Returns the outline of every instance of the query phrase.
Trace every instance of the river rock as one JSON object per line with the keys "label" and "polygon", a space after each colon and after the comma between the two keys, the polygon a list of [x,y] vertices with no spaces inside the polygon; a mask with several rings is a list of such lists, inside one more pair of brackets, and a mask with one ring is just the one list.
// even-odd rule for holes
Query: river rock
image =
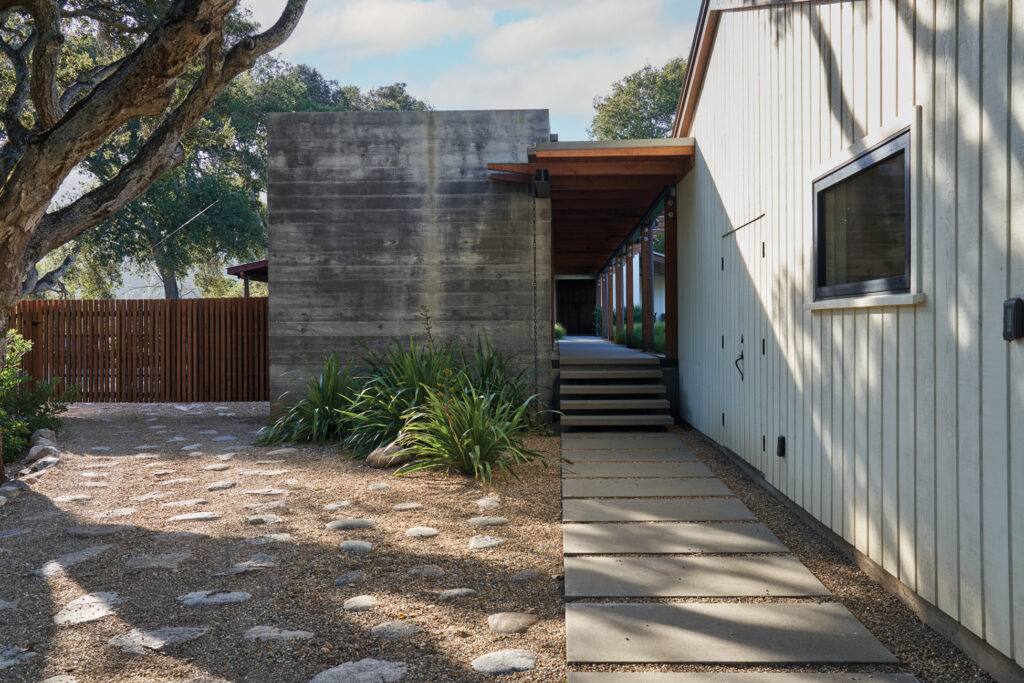
{"label": "river rock", "polygon": [[406,536],[412,538],[430,538],[438,535],[439,531],[435,528],[422,526],[424,527],[415,527],[408,529],[405,533]]}
{"label": "river rock", "polygon": [[36,445],[31,447],[25,459],[25,463],[28,464],[34,463],[45,457],[59,457],[60,453],[53,445]]}
{"label": "river rock", "polygon": [[421,630],[417,624],[409,621],[394,621],[380,624],[370,629],[370,633],[378,638],[391,639],[397,639],[411,637]]}
{"label": "river rock", "polygon": [[475,596],[478,592],[473,589],[465,587],[443,590],[439,595],[439,600],[443,601],[447,601],[465,597]]}
{"label": "river rock", "polygon": [[413,502],[408,502],[406,503],[400,503],[393,506],[392,510],[401,512],[422,509],[423,505],[419,503]]}
{"label": "river rock", "polygon": [[197,591],[178,596],[177,600],[186,606],[211,606],[245,601],[251,598],[251,594],[246,592],[238,591]]}
{"label": "river rock", "polygon": [[471,664],[472,668],[478,672],[493,675],[499,675],[536,669],[536,658],[534,654],[528,651],[519,649],[507,649],[486,654],[473,660]]}
{"label": "river rock", "polygon": [[218,513],[208,511],[196,512],[179,515],[169,518],[168,522],[201,521],[211,521],[219,519],[221,515]]}
{"label": "river rock", "polygon": [[429,564],[431,565],[421,565],[410,568],[406,573],[409,577],[435,578],[439,578],[445,575],[445,570],[437,565]]}
{"label": "river rock", "polygon": [[324,511],[335,511],[354,505],[353,501],[344,500],[341,501],[330,503],[324,506]]}
{"label": "river rock", "polygon": [[130,570],[161,569],[177,569],[179,564],[191,557],[191,553],[186,552],[155,555],[146,555],[129,558],[125,563],[126,568]]}
{"label": "river rock", "polygon": [[326,530],[339,531],[368,528],[374,527],[376,524],[375,520],[364,518],[351,518],[347,519],[335,520],[326,524]]}
{"label": "river rock", "polygon": [[237,485],[237,482],[226,480],[219,481],[210,484],[205,488],[209,491],[213,491],[230,489]]}
{"label": "river rock", "polygon": [[415,455],[414,451],[404,449],[397,440],[390,444],[378,448],[371,452],[364,461],[366,466],[374,468],[386,468],[395,467],[406,464],[414,459]]}
{"label": "river rock", "polygon": [[88,548],[61,556],[44,564],[43,566],[33,572],[33,575],[42,578],[48,578],[62,574],[68,567],[93,558],[112,547],[111,545],[102,545]]}
{"label": "river rock", "polygon": [[366,575],[365,572],[358,570],[354,570],[346,573],[334,580],[334,586],[346,586],[353,585],[365,579]]}
{"label": "river rock", "polygon": [[122,598],[116,593],[110,592],[98,592],[85,595],[72,601],[54,616],[54,624],[59,625],[72,625],[94,621],[115,613],[114,606],[122,602]]}
{"label": "river rock", "polygon": [[44,439],[52,442],[56,442],[56,435],[54,431],[50,429],[42,428],[34,431],[30,437],[29,442],[30,444],[34,445],[40,441],[38,440]]}
{"label": "river rock", "polygon": [[470,549],[474,550],[478,550],[494,548],[504,545],[505,541],[503,539],[482,535],[472,536],[469,542]]}
{"label": "river rock", "polygon": [[298,630],[284,630],[270,626],[261,625],[250,628],[243,635],[243,640],[276,641],[306,640],[314,636],[313,632]]}
{"label": "river rock", "polygon": [[109,644],[131,654],[143,655],[150,650],[161,652],[174,645],[193,640],[207,633],[210,629],[202,627],[167,627],[149,631],[134,629],[125,634],[113,638],[108,641]]}
{"label": "river rock", "polygon": [[543,573],[537,569],[529,568],[517,572],[510,577],[510,581],[516,583],[529,583],[540,579],[543,577]]}
{"label": "river rock", "polygon": [[308,683],[393,683],[403,680],[407,672],[407,665],[403,663],[378,660],[369,658],[357,661],[347,662],[339,666],[324,671],[316,675]]}
{"label": "river rock", "polygon": [[86,524],[77,526],[65,528],[65,532],[74,537],[79,538],[91,538],[108,535],[137,528],[135,526],[129,525]]}
{"label": "river rock", "polygon": [[356,540],[349,540],[341,543],[339,548],[343,551],[355,554],[359,554],[369,552],[372,548],[372,543],[366,541]]}
{"label": "river rock", "polygon": [[494,633],[504,634],[511,633],[522,633],[539,620],[536,615],[518,612],[502,612],[493,614],[488,617],[488,623],[490,630]]}
{"label": "river rock", "polygon": [[282,517],[272,514],[263,514],[261,515],[255,515],[247,516],[246,520],[249,525],[269,525],[281,523],[284,521]]}
{"label": "river rock", "polygon": [[343,610],[351,612],[357,612],[366,611],[374,608],[378,603],[376,597],[369,595],[361,595],[345,600],[343,604]]}
{"label": "river rock", "polygon": [[502,517],[495,517],[485,516],[483,517],[476,517],[469,520],[470,525],[478,527],[482,527],[503,526],[509,523],[509,519]]}
{"label": "river rock", "polygon": [[276,557],[268,554],[258,553],[250,557],[250,559],[236,564],[225,572],[216,574],[218,576],[232,575],[246,573],[268,568],[272,568],[278,566],[278,561]]}

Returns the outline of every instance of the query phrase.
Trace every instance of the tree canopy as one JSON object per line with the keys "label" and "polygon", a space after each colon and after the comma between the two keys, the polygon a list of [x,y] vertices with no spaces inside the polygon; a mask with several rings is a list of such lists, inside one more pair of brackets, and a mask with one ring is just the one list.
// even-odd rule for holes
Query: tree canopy
{"label": "tree canopy", "polygon": [[670,136],[673,121],[685,77],[686,61],[682,58],[674,58],[660,68],[647,65],[615,82],[609,95],[595,97],[593,104],[595,113],[588,131],[590,138],[601,140],[662,138]]}

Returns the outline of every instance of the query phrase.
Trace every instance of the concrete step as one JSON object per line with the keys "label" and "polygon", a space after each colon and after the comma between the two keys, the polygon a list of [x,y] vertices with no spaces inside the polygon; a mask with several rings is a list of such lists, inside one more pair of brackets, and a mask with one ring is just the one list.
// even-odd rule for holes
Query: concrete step
{"label": "concrete step", "polygon": [[660,365],[660,359],[656,357],[652,356],[636,354],[629,355],[613,356],[599,356],[589,357],[583,356],[569,357],[562,355],[559,359],[560,366],[574,365]]}
{"label": "concrete step", "polygon": [[646,369],[641,366],[635,369],[601,369],[597,368],[579,369],[559,369],[559,375],[562,380],[597,379],[660,379],[664,376],[660,369]]}
{"label": "concrete step", "polygon": [[563,501],[563,522],[703,522],[726,521],[756,521],[756,517],[738,498],[724,498],[613,499],[567,499]]}
{"label": "concrete step", "polygon": [[691,477],[714,477],[712,471],[700,461],[684,461],[680,462],[611,463],[577,463],[564,465],[562,471],[564,479],[583,478],[598,479],[621,478],[638,479],[636,478],[653,479]]}
{"label": "concrete step", "polygon": [[585,555],[640,554],[663,555],[707,553],[724,554],[787,553],[788,549],[767,527],[759,523],[684,523],[588,523],[563,525],[563,546],[565,555]]}
{"label": "concrete step", "polygon": [[559,403],[559,409],[563,411],[570,410],[658,410],[670,408],[669,400],[664,399],[562,399]]}
{"label": "concrete step", "polygon": [[595,427],[614,426],[645,426],[668,425],[674,424],[674,419],[669,415],[629,415],[618,414],[614,415],[565,415],[560,418],[561,426],[591,426]]}
{"label": "concrete step", "polygon": [[687,672],[568,672],[567,683],[870,683],[919,683],[917,678],[909,674],[877,673],[825,673],[779,672],[775,673],[753,672],[725,672],[721,673],[699,672],[695,673]]}
{"label": "concrete step", "polygon": [[577,395],[611,395],[666,394],[666,387],[662,384],[566,384],[559,387],[560,394]]}

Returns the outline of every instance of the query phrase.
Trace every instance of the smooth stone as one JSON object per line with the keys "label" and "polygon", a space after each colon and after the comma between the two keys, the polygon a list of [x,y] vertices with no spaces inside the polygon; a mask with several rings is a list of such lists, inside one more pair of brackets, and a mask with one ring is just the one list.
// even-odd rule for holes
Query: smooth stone
{"label": "smooth stone", "polygon": [[91,488],[108,488],[109,486],[108,482],[98,481],[85,481],[77,484],[82,487]]}
{"label": "smooth stone", "polygon": [[345,500],[327,504],[322,508],[326,511],[334,511],[348,507],[352,506],[354,503],[351,501]]}
{"label": "smooth stone", "polygon": [[218,433],[216,429],[208,429],[206,430],[202,430],[197,432],[197,434],[204,435],[211,435],[216,434]]}
{"label": "smooth stone", "polygon": [[500,499],[487,497],[477,500],[476,503],[477,507],[481,510],[490,510],[497,509],[501,506]]}
{"label": "smooth stone", "polygon": [[208,632],[208,628],[198,627],[168,627],[149,631],[138,629],[133,629],[127,633],[108,640],[109,644],[131,654],[144,655],[148,650],[162,651],[174,645],[190,641],[200,637]]}
{"label": "smooth stone", "polygon": [[236,436],[226,435],[221,435],[223,436],[218,436],[211,439],[214,442],[225,442],[238,440]]}
{"label": "smooth stone", "polygon": [[217,459],[226,462],[232,460],[237,453],[231,452],[227,453],[223,453],[216,455]]}
{"label": "smooth stone", "polygon": [[340,544],[340,550],[347,552],[357,554],[368,552],[372,549],[372,543],[358,540],[348,540],[350,541],[345,541]]}
{"label": "smooth stone", "polygon": [[262,515],[255,515],[247,516],[246,520],[249,525],[268,525],[281,523],[284,521],[282,517],[272,514],[264,514]]}
{"label": "smooth stone", "polygon": [[204,467],[203,469],[207,471],[224,471],[230,469],[230,465],[222,463],[216,463]]}
{"label": "smooth stone", "polygon": [[404,534],[408,537],[415,538],[430,538],[438,535],[440,533],[437,529],[430,527],[414,527],[407,530]]}
{"label": "smooth stone", "polygon": [[165,443],[175,443],[185,441],[185,437],[172,437],[165,440]]}
{"label": "smooth stone", "polygon": [[169,518],[168,522],[195,521],[211,521],[219,519],[222,516],[218,513],[207,511],[201,512],[187,513]]}
{"label": "smooth stone", "polygon": [[17,607],[16,603],[3,600],[0,600],[0,610],[14,609]]}
{"label": "smooth stone", "polygon": [[65,528],[65,532],[74,537],[79,538],[92,538],[117,533],[128,530],[135,529],[136,527],[129,525],[86,524],[77,526]]}
{"label": "smooth stone", "polygon": [[537,569],[529,568],[515,573],[510,577],[510,581],[516,583],[529,583],[540,579],[543,577],[543,573]]}
{"label": "smooth stone", "polygon": [[536,623],[539,619],[536,615],[518,612],[504,612],[493,614],[488,616],[488,626],[493,633],[505,634],[510,633],[523,633],[531,626]]}
{"label": "smooth stone", "polygon": [[276,557],[268,554],[258,553],[253,555],[247,560],[236,564],[226,571],[215,575],[220,576],[240,574],[278,566],[278,561]]}
{"label": "smooth stone", "polygon": [[470,549],[475,550],[487,549],[502,546],[506,542],[502,539],[483,535],[478,535],[471,538],[469,542]]}
{"label": "smooth stone", "polygon": [[364,571],[355,570],[346,573],[334,580],[334,586],[346,586],[355,584],[365,579],[366,575]]}
{"label": "smooth stone", "polygon": [[54,431],[48,428],[40,428],[31,433],[29,441],[31,443],[36,443],[40,439],[45,439],[51,441],[56,441],[56,435]]}
{"label": "smooth stone", "polygon": [[186,499],[188,500],[174,501],[161,504],[161,507],[167,508],[186,507],[195,507],[193,506],[208,504],[207,499]]}
{"label": "smooth stone", "polygon": [[251,598],[251,594],[246,592],[238,591],[195,591],[178,597],[177,600],[186,606],[210,606],[245,601]]}
{"label": "smooth stone", "polygon": [[265,455],[270,456],[277,456],[294,454],[299,452],[297,448],[287,447],[273,450],[266,453]]}
{"label": "smooth stone", "polygon": [[286,501],[282,500],[272,501],[264,503],[249,504],[244,506],[246,510],[257,511],[284,508],[286,507]]}
{"label": "smooth stone", "polygon": [[0,492],[6,492],[12,490],[25,491],[30,490],[30,486],[24,482],[19,480],[11,480],[0,486]]}
{"label": "smooth stone", "polygon": [[262,460],[257,460],[252,464],[259,465],[263,465],[280,464],[285,461],[282,459],[260,459]]}
{"label": "smooth stone", "polygon": [[92,496],[85,494],[74,494],[57,497],[52,500],[58,503],[66,503],[84,501],[92,499]]}
{"label": "smooth stone", "polygon": [[410,568],[406,573],[407,575],[412,577],[435,578],[439,578],[445,575],[445,570],[437,565],[429,564],[431,565],[420,565]]}
{"label": "smooth stone", "polygon": [[465,597],[469,597],[477,595],[477,591],[470,588],[463,587],[463,588],[448,589],[441,592],[439,596],[439,600],[444,601],[452,600]]}
{"label": "smooth stone", "polygon": [[95,446],[88,449],[87,448],[87,452],[108,452],[111,450],[110,447],[99,446]]}
{"label": "smooth stone", "polygon": [[122,598],[116,593],[110,592],[98,592],[83,596],[72,601],[54,616],[53,620],[56,625],[71,625],[95,621],[115,613],[114,606],[122,602]]}
{"label": "smooth stone", "polygon": [[42,578],[48,578],[62,574],[68,568],[81,562],[86,561],[95,557],[112,547],[111,545],[102,545],[88,548],[61,556],[54,560],[49,561],[33,572],[33,575]]}
{"label": "smooth stone", "polygon": [[280,489],[270,488],[261,489],[245,491],[246,494],[253,495],[267,496],[286,495],[289,491]]}
{"label": "smooth stone", "polygon": [[44,679],[39,683],[78,683],[78,679],[68,675],[59,675]]}
{"label": "smooth stone", "polygon": [[202,444],[200,443],[191,444],[181,447],[181,451],[193,451],[201,448]]}
{"label": "smooth stone", "polygon": [[237,482],[225,480],[224,481],[220,481],[209,484],[206,488],[209,491],[213,491],[230,489],[237,485]]}
{"label": "smooth stone", "polygon": [[171,486],[194,482],[197,481],[193,478],[178,478],[174,479],[162,481],[159,483],[164,486]]}
{"label": "smooth stone", "polygon": [[701,673],[637,673],[573,672],[568,675],[568,683],[920,683],[919,679],[910,674],[864,673],[765,673],[761,672]]}
{"label": "smooth stone", "polygon": [[117,518],[130,516],[136,512],[136,508],[118,508],[112,510],[104,511],[98,514],[97,517],[103,519]]}
{"label": "smooth stone", "polygon": [[364,518],[350,518],[348,519],[336,520],[326,524],[326,530],[338,531],[368,528],[376,526],[375,520]]}
{"label": "smooth stone", "polygon": [[392,510],[401,512],[422,509],[423,505],[419,503],[411,502],[407,503],[401,503],[393,506]]}
{"label": "smooth stone", "polygon": [[79,472],[80,476],[88,478],[104,478],[109,477],[109,473],[105,472],[98,472],[86,471],[84,472]]}
{"label": "smooth stone", "polygon": [[59,450],[52,445],[34,445],[29,451],[25,459],[25,464],[31,464],[47,457],[59,457],[60,453]]}
{"label": "smooth stone", "polygon": [[259,537],[249,539],[245,539],[245,542],[252,545],[262,545],[271,543],[286,542],[292,539],[291,533],[278,533],[276,534],[269,534]]}
{"label": "smooth stone", "polygon": [[143,453],[134,455],[135,458],[140,459],[158,459],[161,457],[157,454],[149,453]]}
{"label": "smooth stone", "polygon": [[377,597],[369,595],[361,595],[345,600],[343,604],[344,611],[355,612],[366,611],[374,608],[378,603]]}
{"label": "smooth stone", "polygon": [[191,553],[185,552],[180,553],[172,553],[156,555],[146,555],[129,558],[125,563],[125,567],[130,570],[159,569],[177,569],[179,564],[192,556]]}
{"label": "smooth stone", "polygon": [[166,469],[161,469],[159,470],[155,470],[150,473],[152,477],[159,477],[168,475],[176,473],[176,470]]}
{"label": "smooth stone", "polygon": [[536,658],[534,654],[528,651],[520,649],[507,649],[485,654],[471,661],[471,665],[474,670],[481,673],[493,675],[499,675],[536,669]]}
{"label": "smooth stone", "polygon": [[406,450],[397,440],[387,445],[379,447],[370,453],[364,460],[364,465],[373,468],[381,469],[400,466],[412,461],[415,457],[415,451],[410,449]]}
{"label": "smooth stone", "polygon": [[151,500],[158,500],[169,497],[173,494],[166,492],[152,492],[131,498],[132,501],[137,502],[143,502]]}
{"label": "smooth stone", "polygon": [[300,630],[284,630],[270,626],[261,625],[250,628],[243,635],[243,640],[276,641],[306,640],[315,636],[312,632]]}
{"label": "smooth stone", "polygon": [[469,519],[469,522],[472,526],[483,527],[502,526],[508,524],[509,520],[503,517],[478,517]]}
{"label": "smooth stone", "polygon": [[161,532],[154,535],[152,540],[159,542],[185,542],[202,539],[204,535],[196,532],[176,531],[171,532]]}
{"label": "smooth stone", "polygon": [[789,549],[762,524],[662,523],[658,524],[571,524],[563,526],[563,553],[568,554],[641,554],[744,553],[786,553]]}
{"label": "smooth stone", "polygon": [[[36,460],[30,467],[30,471],[41,471],[59,464],[60,460],[60,456],[48,456]],[[24,473],[23,469],[22,473]]]}
{"label": "smooth stone", "polygon": [[0,643],[0,670],[7,669],[31,658],[37,655],[35,652],[16,647],[7,647]]}
{"label": "smooth stone", "polygon": [[4,497],[5,496],[0,496],[0,507],[2,507],[8,502],[8,498]]}
{"label": "smooth stone", "polygon": [[347,662],[339,666],[321,672],[312,678],[308,683],[394,683],[402,680],[407,672],[407,665],[403,663],[378,660],[370,658],[366,658],[358,661]]}
{"label": "smooth stone", "polygon": [[396,621],[379,624],[370,629],[370,633],[376,637],[387,639],[395,639],[411,637],[421,630],[418,625],[409,621]]}
{"label": "smooth stone", "polygon": [[380,491],[387,490],[391,487],[387,484],[381,483],[372,484],[368,485],[368,490],[373,491]]}

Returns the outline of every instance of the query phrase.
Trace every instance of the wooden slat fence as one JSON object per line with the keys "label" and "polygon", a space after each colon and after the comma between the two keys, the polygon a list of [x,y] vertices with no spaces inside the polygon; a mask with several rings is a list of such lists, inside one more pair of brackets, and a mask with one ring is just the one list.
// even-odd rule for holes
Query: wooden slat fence
{"label": "wooden slat fence", "polygon": [[83,402],[223,402],[268,400],[267,298],[219,299],[22,301],[15,313],[13,327],[34,344],[22,365],[36,379],[62,378],[62,385],[80,384]]}

